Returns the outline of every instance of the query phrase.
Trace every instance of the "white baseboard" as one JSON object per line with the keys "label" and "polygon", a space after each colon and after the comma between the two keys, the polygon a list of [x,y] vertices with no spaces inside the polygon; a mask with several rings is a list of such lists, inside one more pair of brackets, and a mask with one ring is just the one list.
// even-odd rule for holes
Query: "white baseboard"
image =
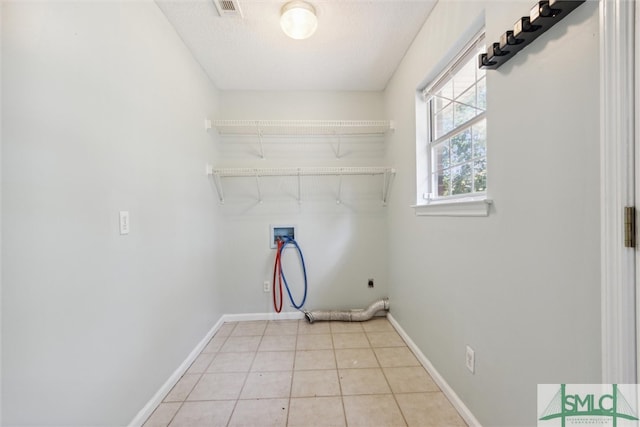
{"label": "white baseboard", "polygon": [[394,317],[388,312],[387,317],[389,321],[400,335],[407,345],[430,375],[441,390],[467,424],[472,427],[481,427],[481,425],[472,413],[439,373],[428,359],[402,328]]}
{"label": "white baseboard", "polygon": [[140,427],[148,418],[180,379],[225,321],[223,315],[214,325],[200,342],[196,346],[178,368],[172,374],[151,399],[138,413],[129,424],[129,427]]}
{"label": "white baseboard", "polygon": [[222,316],[222,320],[225,322],[250,321],[271,320],[295,320],[304,319],[304,313],[301,311],[291,311],[293,312],[270,313],[259,313],[237,314],[226,314]]}
{"label": "white baseboard", "polygon": [[[226,322],[270,320],[293,320],[304,319],[304,313],[300,311],[293,312],[269,313],[225,314],[219,319],[206,335],[196,346],[182,363],[156,393],[152,398],[139,412],[130,423],[128,427],[140,427],[144,423],[184,374],[221,326]],[[406,333],[391,314],[387,312],[387,318],[436,383],[467,424],[473,427],[481,427],[481,425],[471,412],[417,346]]]}

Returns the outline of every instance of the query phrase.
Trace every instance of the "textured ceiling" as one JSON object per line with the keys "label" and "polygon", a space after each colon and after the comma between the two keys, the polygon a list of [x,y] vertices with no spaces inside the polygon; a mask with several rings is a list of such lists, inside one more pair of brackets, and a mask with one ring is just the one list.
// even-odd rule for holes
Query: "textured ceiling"
{"label": "textured ceiling", "polygon": [[284,0],[238,0],[244,17],[220,17],[212,0],[155,0],[165,15],[218,88],[224,90],[383,90],[434,5],[436,0],[310,0],[316,9],[319,22],[317,32],[308,40],[294,40],[287,37],[279,27],[279,16]]}

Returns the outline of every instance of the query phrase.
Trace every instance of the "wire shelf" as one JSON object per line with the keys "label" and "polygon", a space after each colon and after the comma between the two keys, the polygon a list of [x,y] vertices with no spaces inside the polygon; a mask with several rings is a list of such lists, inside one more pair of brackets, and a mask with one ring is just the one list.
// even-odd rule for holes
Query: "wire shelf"
{"label": "wire shelf", "polygon": [[[248,177],[253,177],[255,180],[258,201],[262,203],[261,179],[265,177],[297,177],[297,199],[300,204],[301,201],[301,177],[306,176],[336,176],[340,177],[338,189],[338,194],[340,194],[343,176],[354,175],[368,176],[382,175],[381,201],[383,206],[386,206],[390,189],[391,182],[396,173],[395,169],[388,167],[302,167],[298,168],[223,168],[213,169],[208,172],[213,178],[218,194],[220,202],[224,204],[225,200],[221,178]],[[340,196],[338,196],[337,203],[341,203]]]}
{"label": "wire shelf", "polygon": [[381,135],[393,129],[393,122],[388,120],[215,120],[211,122],[220,135],[257,136],[334,136]]}
{"label": "wire shelf", "polygon": [[352,175],[381,175],[387,173],[394,173],[395,171],[389,167],[303,167],[295,168],[222,168],[213,170],[213,174],[222,177],[252,177],[256,176],[260,177],[275,176],[329,176]]}

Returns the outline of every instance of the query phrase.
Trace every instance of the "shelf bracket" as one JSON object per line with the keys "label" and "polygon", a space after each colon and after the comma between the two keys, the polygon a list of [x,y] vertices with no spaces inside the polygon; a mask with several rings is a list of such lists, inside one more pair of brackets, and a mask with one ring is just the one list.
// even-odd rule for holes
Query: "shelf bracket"
{"label": "shelf bracket", "polygon": [[258,133],[259,151],[259,155],[262,160],[264,160],[265,159],[263,143],[263,132],[258,126]]}
{"label": "shelf bracket", "polygon": [[218,193],[220,203],[223,204],[225,203],[223,190],[220,175],[217,171],[212,174],[213,176],[214,182],[216,189]]}
{"label": "shelf bracket", "polygon": [[382,199],[382,204],[383,206],[387,206],[388,197],[392,179],[395,175],[395,170],[393,169],[389,169],[384,172],[383,178]]}
{"label": "shelf bracket", "polygon": [[260,184],[260,177],[257,170],[255,172],[255,177],[257,190],[258,196],[258,201],[259,203],[263,203]]}
{"label": "shelf bracket", "polygon": [[332,149],[337,160],[341,159],[341,136],[334,131],[333,132],[333,137],[338,139],[337,140],[337,146],[334,150],[333,145],[332,143],[331,145]]}
{"label": "shelf bracket", "polygon": [[341,196],[342,178],[342,173],[340,172],[339,176],[338,189],[337,193],[336,204],[340,204],[342,203]]}
{"label": "shelf bracket", "polygon": [[301,204],[301,170],[299,167],[297,170],[298,192],[297,197],[298,204]]}

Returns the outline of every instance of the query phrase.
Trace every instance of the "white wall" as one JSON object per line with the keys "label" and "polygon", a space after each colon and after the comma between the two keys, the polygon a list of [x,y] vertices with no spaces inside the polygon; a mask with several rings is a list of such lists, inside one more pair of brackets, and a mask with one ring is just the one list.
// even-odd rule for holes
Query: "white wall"
{"label": "white wall", "polygon": [[[205,175],[205,163],[216,161],[215,135],[204,131],[203,119],[216,114],[218,93],[152,1],[109,2],[3,2],[2,39],[2,285],[2,392],[4,425],[127,425],[225,311],[215,279],[216,237],[220,233],[215,189]],[[118,234],[118,213],[121,209],[131,212],[131,233],[125,237]]]}
{"label": "white wall", "polygon": [[[440,1],[384,93],[258,92],[217,92],[152,1],[71,3],[3,2],[2,31],[2,403],[4,424],[119,425],[128,424],[222,314],[271,311],[271,295],[262,291],[263,280],[271,280],[273,252],[268,246],[268,224],[296,224],[308,264],[310,291],[307,308],[354,308],[391,293],[391,312],[484,425],[535,425],[536,383],[600,382],[598,107],[598,5],[586,3],[498,71],[488,73],[489,186],[495,204],[489,218],[417,218],[408,206],[415,203],[415,142],[414,95],[419,84],[466,27],[485,11],[488,39],[495,39],[532,5],[528,2]],[[265,146],[266,160],[257,159],[255,142],[226,142],[202,129],[203,117],[230,119],[394,119],[397,129],[384,143],[376,139],[343,145],[345,156],[338,161],[329,146],[315,142],[272,141]],[[224,181],[226,203],[219,207],[214,184],[203,175],[206,161],[218,167],[345,166],[390,165],[398,170],[387,209],[379,206],[377,189],[364,179],[344,180],[343,204],[336,204],[337,180],[304,180],[301,205],[296,202],[296,184],[290,180],[262,180],[263,204],[257,203],[254,180]],[[132,233],[124,238],[117,231],[117,211],[130,210]],[[476,375],[464,371],[464,345],[476,349]],[[370,276],[376,279],[375,289],[365,287]]]}
{"label": "white wall", "polygon": [[[297,238],[303,250],[308,271],[309,293],[305,307],[309,309],[366,307],[369,303],[388,294],[387,265],[386,209],[381,204],[381,177],[344,177],[342,187],[342,204],[336,204],[339,177],[303,177],[301,181],[301,204],[297,202],[297,178],[264,178],[259,181],[264,202],[259,203],[255,179],[223,179],[225,202],[221,209],[225,220],[224,235],[225,249],[221,254],[221,283],[225,284],[223,292],[229,313],[272,312],[272,295],[263,291],[263,281],[272,279],[274,250],[269,248],[269,225],[297,225]],[[218,119],[302,119],[377,120],[384,119],[382,94],[378,92],[262,92],[222,91],[220,95],[221,110]],[[258,157],[258,141],[254,138],[228,138],[220,141],[221,158],[216,167],[384,166],[385,154],[384,137],[364,139],[343,139],[341,145],[342,157],[337,160],[329,142],[337,149],[337,141],[293,138],[269,138],[264,141],[265,160]],[[301,274],[298,262],[292,257],[283,263],[286,273]],[[301,302],[302,281],[293,276],[292,290]],[[372,290],[366,286],[369,278],[375,278],[375,286]],[[287,301],[285,310],[292,310]]]}
{"label": "white wall", "polygon": [[[519,17],[528,13],[530,2],[439,2],[385,91],[387,114],[397,120],[398,131],[390,138],[389,162],[399,169],[389,212],[391,312],[483,425],[536,425],[536,383],[600,383],[599,155],[598,2],[587,2],[496,71],[488,71],[488,181],[490,197],[495,203],[488,218],[416,217],[409,205],[415,203],[415,92],[422,80],[476,18],[485,12],[487,42],[495,40]],[[475,349],[476,371],[474,376],[465,369],[465,348],[467,344]]]}
{"label": "white wall", "polygon": [[[3,177],[2,172],[2,132],[0,132],[0,396],[2,389],[1,378],[3,377],[2,372],[2,315],[1,311],[2,305],[2,281],[3,281],[2,264],[3,260],[2,255],[2,199],[2,189],[1,191]],[[3,18],[2,20],[3,12],[3,2],[0,2],[0,34],[2,34]],[[3,406],[2,398],[0,397],[0,426],[2,423],[2,404]],[[0,83],[2,80],[2,61],[3,63],[2,55],[0,55]],[[0,102],[0,129],[2,129],[2,106],[3,102]],[[0,84],[0,101],[2,98],[2,84]]]}

